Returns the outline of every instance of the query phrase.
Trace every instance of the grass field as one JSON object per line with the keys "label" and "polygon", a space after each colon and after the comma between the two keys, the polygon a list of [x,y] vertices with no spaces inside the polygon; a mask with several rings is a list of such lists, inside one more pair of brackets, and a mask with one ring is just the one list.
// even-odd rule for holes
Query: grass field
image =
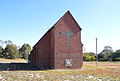
{"label": "grass field", "polygon": [[0,63],[25,63],[26,61],[27,60],[21,59],[8,59],[0,58]]}
{"label": "grass field", "polygon": [[[99,62],[97,67],[96,65],[96,62],[84,62],[84,65],[82,69],[76,69],[70,70],[72,69],[66,70],[65,69],[59,70],[61,69],[53,70],[45,70],[29,71],[31,70],[25,71],[0,71],[0,81],[120,81],[120,62]],[[0,59],[0,61],[4,60],[6,59]],[[21,62],[26,62],[24,61],[19,61]],[[16,60],[17,61],[18,63],[18,60]],[[10,60],[9,61],[10,63]]]}

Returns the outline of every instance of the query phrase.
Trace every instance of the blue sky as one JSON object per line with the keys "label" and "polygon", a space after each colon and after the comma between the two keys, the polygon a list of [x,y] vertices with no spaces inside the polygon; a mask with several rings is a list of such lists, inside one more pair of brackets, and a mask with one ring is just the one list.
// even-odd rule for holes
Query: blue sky
{"label": "blue sky", "polygon": [[70,11],[83,30],[82,31],[82,41],[84,45],[84,52],[95,52],[95,39],[97,36],[98,40],[98,52],[100,52],[103,50],[104,46],[108,45],[112,47],[115,50],[120,49],[120,33],[119,35],[120,27],[120,0],[58,0],[60,1],[56,0],[0,0],[0,40],[12,40],[13,42],[14,43],[20,46],[24,43],[28,43],[32,46],[37,42],[54,23],[68,10],[70,10]]}

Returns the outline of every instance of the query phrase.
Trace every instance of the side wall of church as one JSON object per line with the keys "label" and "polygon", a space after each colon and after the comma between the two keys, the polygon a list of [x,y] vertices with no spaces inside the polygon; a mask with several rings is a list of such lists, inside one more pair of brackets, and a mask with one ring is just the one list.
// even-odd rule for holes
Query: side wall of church
{"label": "side wall of church", "polygon": [[34,46],[33,50],[34,54],[30,55],[32,56],[32,59],[31,60],[33,65],[39,68],[52,68],[54,66],[53,61],[53,52],[54,54],[51,43],[51,38],[52,32],[50,31],[44,35],[40,40],[41,41],[37,41],[39,42]]}

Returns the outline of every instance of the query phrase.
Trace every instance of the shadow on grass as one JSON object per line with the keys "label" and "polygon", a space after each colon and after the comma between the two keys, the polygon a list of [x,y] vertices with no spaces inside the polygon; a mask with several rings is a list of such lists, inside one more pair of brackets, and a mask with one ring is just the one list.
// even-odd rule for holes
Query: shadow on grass
{"label": "shadow on grass", "polygon": [[10,71],[23,70],[41,70],[34,67],[31,67],[33,66],[29,63],[0,63],[0,71]]}

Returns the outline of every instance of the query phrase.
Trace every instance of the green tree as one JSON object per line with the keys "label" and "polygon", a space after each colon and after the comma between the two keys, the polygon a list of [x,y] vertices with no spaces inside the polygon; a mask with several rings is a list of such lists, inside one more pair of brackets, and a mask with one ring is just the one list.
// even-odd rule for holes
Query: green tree
{"label": "green tree", "polygon": [[0,48],[0,57],[3,57],[3,51],[4,51],[1,45]]}
{"label": "green tree", "polygon": [[112,60],[115,61],[120,61],[120,50],[116,50],[112,55]]}
{"label": "green tree", "polygon": [[12,44],[12,41],[10,40],[5,41],[6,44]]}
{"label": "green tree", "polygon": [[20,57],[25,59],[29,57],[27,56],[30,55],[31,47],[29,44],[23,44],[21,48],[19,49]]}
{"label": "green tree", "polygon": [[112,61],[112,54],[113,52],[112,47],[108,46],[105,46],[103,51],[98,55],[99,61]]}
{"label": "green tree", "polygon": [[95,55],[95,54],[91,52],[89,53],[84,53],[83,58],[84,61],[95,61],[96,60]]}
{"label": "green tree", "polygon": [[7,45],[4,51],[5,57],[5,58],[14,59],[19,58],[19,51],[17,46],[13,44],[7,44]]}
{"label": "green tree", "polygon": [[100,54],[98,55],[99,61],[108,61],[109,59],[109,55],[107,54]]}

